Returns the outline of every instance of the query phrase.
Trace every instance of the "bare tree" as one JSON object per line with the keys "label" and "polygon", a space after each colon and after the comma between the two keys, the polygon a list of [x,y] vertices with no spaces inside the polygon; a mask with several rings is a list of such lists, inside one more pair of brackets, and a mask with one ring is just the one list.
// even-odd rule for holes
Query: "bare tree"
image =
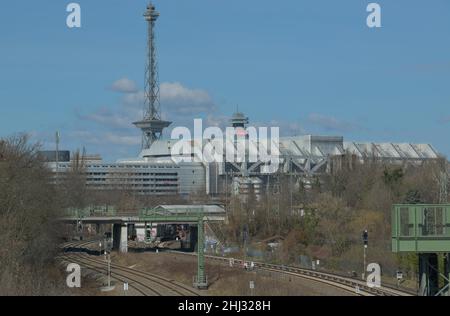
{"label": "bare tree", "polygon": [[57,238],[57,225],[55,221],[59,216],[60,206],[59,194],[54,185],[51,173],[45,166],[38,153],[39,145],[29,145],[28,136],[20,135],[8,139],[0,140],[0,245],[0,274],[1,294],[52,294],[55,289],[54,281],[50,276],[53,265],[53,259],[56,252]]}

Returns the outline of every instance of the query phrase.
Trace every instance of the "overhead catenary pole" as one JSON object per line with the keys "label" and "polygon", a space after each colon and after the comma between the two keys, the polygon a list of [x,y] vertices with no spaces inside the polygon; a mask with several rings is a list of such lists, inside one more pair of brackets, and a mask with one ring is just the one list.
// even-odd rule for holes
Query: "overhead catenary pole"
{"label": "overhead catenary pole", "polygon": [[57,182],[58,176],[59,169],[58,171],[59,165],[59,150],[60,134],[58,130],[55,135],[56,152],[55,153],[55,161],[56,165],[55,170],[56,171],[55,182]]}
{"label": "overhead catenary pole", "polygon": [[109,246],[110,245],[110,241],[105,237],[105,248],[104,246],[105,252],[105,258],[107,265],[107,276],[108,288],[111,288],[111,258],[110,254],[111,250]]}
{"label": "overhead catenary pole", "polygon": [[245,223],[243,229],[243,233],[244,251],[244,268],[246,268],[247,250],[247,244],[248,232],[248,228],[246,224]]}
{"label": "overhead catenary pole", "polygon": [[107,271],[108,275],[108,287],[111,287],[111,262],[110,253],[108,253],[108,273]]}
{"label": "overhead catenary pole", "polygon": [[195,285],[198,288],[203,289],[208,287],[205,271],[204,250],[204,219],[202,215],[199,215],[198,219],[197,246],[197,252],[198,256],[197,265],[197,273]]}
{"label": "overhead catenary pole", "polygon": [[448,193],[448,174],[446,168],[445,169],[445,170],[440,171],[439,176],[439,202],[442,204],[447,203]]}

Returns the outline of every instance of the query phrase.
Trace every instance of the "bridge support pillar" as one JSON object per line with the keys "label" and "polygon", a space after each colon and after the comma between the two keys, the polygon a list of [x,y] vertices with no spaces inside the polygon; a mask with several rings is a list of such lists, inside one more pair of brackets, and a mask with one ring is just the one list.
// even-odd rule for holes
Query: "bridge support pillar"
{"label": "bridge support pillar", "polygon": [[120,252],[123,253],[127,253],[128,251],[128,226],[127,224],[123,224],[121,227],[120,244]]}
{"label": "bridge support pillar", "polygon": [[419,292],[419,296],[434,296],[438,293],[439,289],[438,279],[439,279],[438,255],[434,253],[420,253],[419,256]]}
{"label": "bridge support pillar", "polygon": [[128,229],[127,224],[114,224],[113,227],[113,250],[119,251],[122,253],[127,253],[128,251]]}
{"label": "bridge support pillar", "polygon": [[115,251],[119,250],[120,248],[120,241],[121,229],[121,225],[119,224],[113,224],[112,235],[112,250]]}

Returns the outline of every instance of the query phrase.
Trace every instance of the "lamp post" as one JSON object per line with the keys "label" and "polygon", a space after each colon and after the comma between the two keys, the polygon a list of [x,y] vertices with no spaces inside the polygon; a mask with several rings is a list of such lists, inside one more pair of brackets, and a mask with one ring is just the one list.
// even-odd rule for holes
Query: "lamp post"
{"label": "lamp post", "polygon": [[104,246],[105,244],[104,250],[105,260],[107,264],[107,276],[108,288],[111,288],[111,258],[110,253],[111,251],[110,246],[110,242],[107,237],[105,237]]}

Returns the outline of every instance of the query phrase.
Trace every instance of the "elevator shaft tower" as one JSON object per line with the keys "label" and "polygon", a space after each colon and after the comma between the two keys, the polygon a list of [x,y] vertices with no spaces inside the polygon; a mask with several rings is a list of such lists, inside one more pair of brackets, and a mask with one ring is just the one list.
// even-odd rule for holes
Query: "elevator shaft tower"
{"label": "elevator shaft tower", "polygon": [[134,125],[142,130],[142,149],[148,149],[154,142],[162,137],[163,129],[169,126],[172,122],[161,120],[160,101],[160,95],[158,77],[158,68],[156,55],[155,34],[155,23],[159,16],[159,12],[157,12],[154,5],[150,2],[143,16],[148,24],[147,47],[147,63],[145,73],[145,95],[143,120],[133,123]]}

